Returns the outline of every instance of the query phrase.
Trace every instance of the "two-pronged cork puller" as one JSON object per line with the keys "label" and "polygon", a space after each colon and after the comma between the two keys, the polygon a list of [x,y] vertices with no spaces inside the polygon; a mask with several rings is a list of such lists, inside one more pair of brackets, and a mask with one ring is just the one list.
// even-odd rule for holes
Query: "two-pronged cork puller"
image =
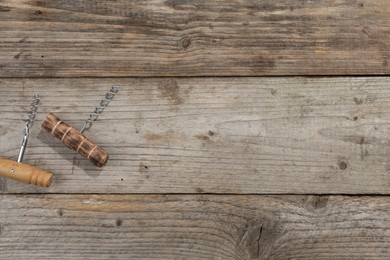
{"label": "two-pronged cork puller", "polygon": [[55,137],[63,142],[66,146],[75,151],[81,155],[86,158],[93,164],[98,167],[103,167],[106,163],[110,155],[102,148],[95,144],[91,141],[83,134],[59,119],[58,117],[51,113],[49,113],[46,117],[42,123],[42,128],[46,130],[50,133]]}

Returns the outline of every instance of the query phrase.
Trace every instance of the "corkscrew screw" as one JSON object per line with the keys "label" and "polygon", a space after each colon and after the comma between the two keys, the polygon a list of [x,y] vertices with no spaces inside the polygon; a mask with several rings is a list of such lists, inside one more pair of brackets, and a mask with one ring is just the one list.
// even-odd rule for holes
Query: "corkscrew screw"
{"label": "corkscrew screw", "polygon": [[27,120],[25,126],[24,135],[20,149],[17,161],[13,161],[4,159],[0,159],[0,176],[10,178],[21,182],[47,187],[51,186],[52,178],[52,173],[44,171],[38,168],[28,165],[22,163],[23,158],[27,145],[31,129],[34,123],[40,99],[38,95],[34,94]]}
{"label": "corkscrew screw", "polygon": [[115,94],[119,91],[119,87],[115,86],[112,86],[110,90],[106,93],[106,95],[101,101],[99,105],[95,108],[94,112],[90,114],[89,118],[86,120],[84,125],[80,131],[82,134],[85,130],[89,130],[91,127],[94,121],[98,120],[97,119],[104,110],[108,105],[113,98],[114,98]]}
{"label": "corkscrew screw", "polygon": [[95,109],[93,113],[91,113],[86,121],[80,131],[78,131],[63,121],[52,113],[48,114],[42,123],[42,128],[49,132],[55,137],[60,140],[69,148],[75,151],[81,155],[86,158],[93,164],[98,167],[103,167],[107,162],[109,158],[109,154],[105,150],[88,139],[83,133],[85,131],[91,128],[92,124],[93,124],[108,105],[115,95],[119,90],[119,88],[115,86],[112,86],[100,103]]}
{"label": "corkscrew screw", "polygon": [[32,103],[31,104],[30,110],[28,114],[28,120],[26,121],[24,135],[22,143],[18,157],[17,162],[22,162],[25,151],[27,145],[30,132],[30,130],[32,127],[35,121],[37,111],[39,103],[40,103],[40,97],[36,94],[34,94]]}

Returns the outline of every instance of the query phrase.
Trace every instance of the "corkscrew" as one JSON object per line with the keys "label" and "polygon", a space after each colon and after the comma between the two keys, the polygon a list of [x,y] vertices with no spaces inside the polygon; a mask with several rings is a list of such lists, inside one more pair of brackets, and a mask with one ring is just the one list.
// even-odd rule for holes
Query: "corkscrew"
{"label": "corkscrew", "polygon": [[22,162],[25,151],[30,133],[30,129],[31,129],[35,121],[38,105],[40,102],[40,98],[38,95],[34,94],[32,104],[31,102],[30,110],[28,114],[28,120],[26,121],[24,135],[22,143],[18,157],[17,162]]}
{"label": "corkscrew", "polygon": [[31,184],[47,187],[51,186],[52,178],[52,173],[44,171],[38,168],[28,165],[22,163],[22,162],[29,138],[31,129],[34,123],[40,99],[38,95],[34,94],[27,120],[25,126],[24,135],[20,149],[17,161],[13,161],[4,159],[0,159],[0,176],[10,178],[14,180],[26,183]]}
{"label": "corkscrew", "polygon": [[96,121],[100,115],[108,105],[115,95],[119,90],[120,89],[116,86],[112,86],[110,90],[106,93],[106,95],[101,101],[99,105],[95,108],[94,112],[90,114],[89,118],[86,120],[84,125],[80,131],[82,134],[85,130],[89,130],[91,127],[94,121]]}
{"label": "corkscrew", "polygon": [[60,140],[69,148],[75,151],[81,155],[86,158],[93,164],[98,167],[103,167],[107,162],[109,158],[109,154],[105,150],[88,139],[83,133],[85,131],[90,129],[93,123],[100,115],[108,105],[115,95],[119,90],[119,88],[115,86],[112,86],[100,103],[95,109],[93,113],[91,113],[86,121],[80,131],[78,131],[63,121],[52,113],[48,114],[42,123],[42,128],[49,132],[55,137]]}

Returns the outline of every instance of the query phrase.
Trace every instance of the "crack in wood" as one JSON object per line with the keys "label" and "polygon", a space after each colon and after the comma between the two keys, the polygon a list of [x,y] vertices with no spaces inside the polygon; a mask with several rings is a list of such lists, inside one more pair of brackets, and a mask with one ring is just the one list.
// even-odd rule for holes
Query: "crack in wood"
{"label": "crack in wood", "polygon": [[259,229],[259,233],[256,241],[257,245],[257,252],[256,254],[258,258],[260,255],[260,241],[262,236],[263,228],[263,224],[261,224]]}

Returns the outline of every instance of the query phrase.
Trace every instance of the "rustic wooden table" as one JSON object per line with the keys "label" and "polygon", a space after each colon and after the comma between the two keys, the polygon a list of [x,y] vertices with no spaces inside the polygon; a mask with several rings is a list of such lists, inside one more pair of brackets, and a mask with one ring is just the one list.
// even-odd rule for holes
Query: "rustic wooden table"
{"label": "rustic wooden table", "polygon": [[[66,1],[2,0],[0,4],[0,154],[3,158],[16,159],[32,94],[39,93],[42,98],[36,125],[32,132],[24,162],[55,173],[51,188],[43,188],[0,179],[0,259],[303,259],[390,259],[390,171],[390,77],[390,4],[388,0],[255,1],[117,0]],[[53,112],[75,127],[79,128],[112,84],[122,89],[86,135],[112,154],[108,164],[102,169],[96,168],[41,130],[39,124],[48,112]]]}

